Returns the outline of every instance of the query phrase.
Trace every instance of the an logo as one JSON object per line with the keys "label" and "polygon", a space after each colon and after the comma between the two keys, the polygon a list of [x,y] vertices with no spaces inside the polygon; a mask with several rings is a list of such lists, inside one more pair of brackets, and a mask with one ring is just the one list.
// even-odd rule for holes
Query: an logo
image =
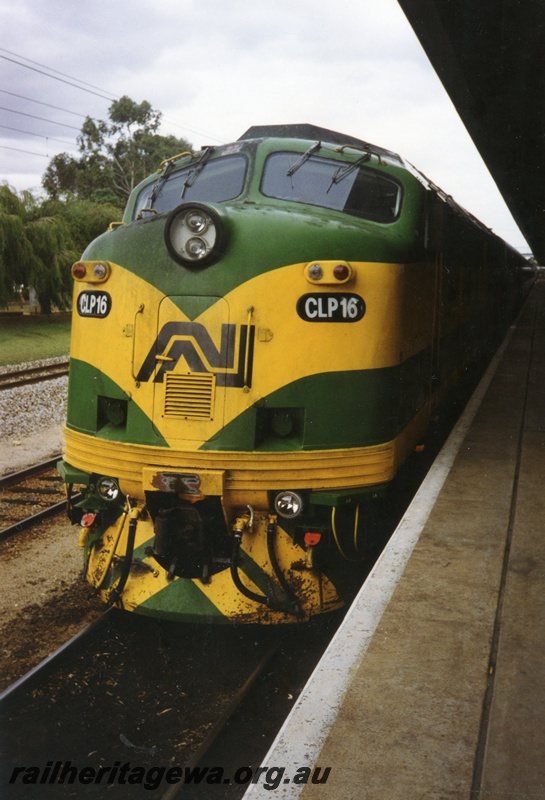
{"label": "an logo", "polygon": [[163,382],[165,373],[174,369],[182,357],[185,361],[190,372],[213,373],[219,386],[236,387],[251,386],[254,337],[255,330],[254,326],[222,324],[220,345],[218,349],[207,329],[201,324],[194,322],[169,322],[163,326],[144,361],[136,377],[138,382],[147,382],[153,377],[153,382]]}
{"label": "an logo", "polygon": [[356,322],[362,319],[366,309],[364,300],[359,295],[351,293],[324,293],[306,294],[300,297],[297,303],[297,314],[304,320],[310,322]]}
{"label": "an logo", "polygon": [[78,297],[77,304],[77,310],[79,315],[85,317],[104,318],[109,314],[112,306],[111,296],[106,291],[82,291]]}

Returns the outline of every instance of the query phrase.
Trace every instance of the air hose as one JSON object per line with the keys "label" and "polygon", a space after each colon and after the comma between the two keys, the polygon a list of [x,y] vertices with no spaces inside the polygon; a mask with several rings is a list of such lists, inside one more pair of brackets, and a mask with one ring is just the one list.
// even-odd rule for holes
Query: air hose
{"label": "air hose", "polygon": [[240,550],[242,534],[235,531],[233,549],[230,570],[232,579],[237,589],[245,596],[249,599],[262,604],[269,605],[269,599],[267,596],[256,593],[252,591],[243,584],[238,573],[238,558]]}
{"label": "air hose", "polygon": [[130,572],[134,550],[134,546],[137,526],[140,513],[139,508],[131,509],[127,541],[127,548],[122,560],[122,568],[120,577],[117,584],[110,593],[109,598],[110,605],[114,603],[120,598],[123,591]]}
{"label": "air hose", "polygon": [[275,593],[271,586],[271,595],[264,595],[253,592],[242,583],[238,570],[238,561],[243,533],[244,531],[253,529],[253,509],[248,505],[249,513],[237,518],[233,526],[233,535],[234,543],[230,570],[232,579],[237,589],[247,598],[270,607],[271,609],[291,613],[299,617],[301,613],[299,602],[285,578],[279,566],[274,547],[274,539],[276,528],[276,517],[270,515],[267,530],[267,545],[269,558],[276,577],[283,591],[284,596],[282,599],[275,597]]}
{"label": "air hose", "polygon": [[288,583],[282,571],[278,562],[274,546],[274,540],[276,529],[276,518],[270,515],[267,530],[267,542],[268,554],[275,574],[288,600],[291,611],[294,615],[298,617],[302,616],[301,607],[297,597]]}

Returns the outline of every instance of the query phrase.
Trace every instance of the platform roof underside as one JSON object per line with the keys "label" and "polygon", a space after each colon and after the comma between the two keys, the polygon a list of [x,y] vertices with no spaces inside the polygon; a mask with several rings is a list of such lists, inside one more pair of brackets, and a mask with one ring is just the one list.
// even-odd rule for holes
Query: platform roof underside
{"label": "platform roof underside", "polygon": [[545,264],[545,4],[542,0],[418,0],[398,0],[504,198],[514,218],[539,262]]}

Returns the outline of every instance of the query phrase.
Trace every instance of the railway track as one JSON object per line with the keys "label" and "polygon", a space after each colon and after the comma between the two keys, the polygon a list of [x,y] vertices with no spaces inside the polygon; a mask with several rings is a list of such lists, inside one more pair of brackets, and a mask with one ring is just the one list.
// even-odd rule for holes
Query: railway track
{"label": "railway track", "polygon": [[18,388],[26,385],[33,384],[68,375],[69,369],[69,359],[67,358],[60,361],[46,365],[27,367],[7,372],[0,373],[0,391],[7,389]]}
{"label": "railway track", "polygon": [[[95,769],[130,764],[130,769],[165,771],[175,765],[182,766],[183,781],[170,786],[165,780],[142,793],[151,800],[169,800],[177,796],[210,797],[210,785],[188,787],[185,778],[210,758],[226,758],[226,773],[232,769],[224,748],[236,735],[236,763],[239,768],[262,757],[333,631],[315,632],[240,629],[160,622],[113,610],[64,646],[0,696],[0,724],[6,735],[0,747],[4,768],[3,783],[5,787],[15,765],[69,763],[79,769]],[[44,782],[40,787],[40,799],[72,797],[77,785]],[[127,786],[115,781],[105,787],[109,798],[127,797]],[[28,797],[28,787],[22,784],[11,787],[5,798]],[[239,797],[245,788],[239,781],[231,786],[213,787]],[[312,641],[315,650],[309,662],[308,647]]]}
{"label": "railway track", "polygon": [[60,668],[64,660],[73,655],[79,649],[88,645],[92,637],[104,632],[105,628],[114,609],[109,608],[99,617],[83,628],[49,656],[43,660],[9,687],[0,693],[0,713],[10,703],[16,702],[24,703],[26,697],[42,683],[52,671]]}
{"label": "railway track", "polygon": [[[273,644],[265,653],[263,657],[230,699],[229,703],[208,731],[202,742],[192,756],[184,766],[188,774],[198,769],[213,750],[214,746],[227,729],[240,709],[243,702],[265,670],[274,656],[278,654],[280,648],[280,644]],[[161,796],[161,800],[172,800],[183,795],[184,791],[184,783],[172,784]]]}
{"label": "railway track", "polygon": [[65,490],[62,480],[56,471],[56,464],[60,456],[19,471],[0,477],[0,541],[1,541],[30,527],[43,519],[50,517],[62,512],[65,507]]}

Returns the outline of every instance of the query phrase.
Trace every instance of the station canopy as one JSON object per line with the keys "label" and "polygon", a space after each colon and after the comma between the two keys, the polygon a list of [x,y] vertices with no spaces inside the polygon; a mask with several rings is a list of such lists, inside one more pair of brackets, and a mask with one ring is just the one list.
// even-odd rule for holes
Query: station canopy
{"label": "station canopy", "polygon": [[545,264],[545,0],[397,0],[408,19],[497,185],[514,218],[540,264]]}

